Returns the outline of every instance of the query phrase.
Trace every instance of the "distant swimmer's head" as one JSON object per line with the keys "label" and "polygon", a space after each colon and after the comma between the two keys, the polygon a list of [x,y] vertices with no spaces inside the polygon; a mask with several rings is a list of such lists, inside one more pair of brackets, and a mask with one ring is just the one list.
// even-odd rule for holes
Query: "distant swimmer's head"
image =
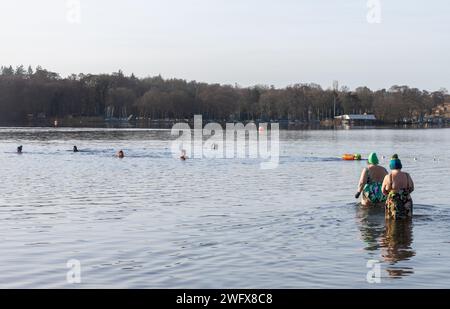
{"label": "distant swimmer's head", "polygon": [[398,154],[394,154],[391,159],[391,160],[395,160],[400,158],[399,157]]}
{"label": "distant swimmer's head", "polygon": [[354,156],[354,160],[358,161],[362,160],[362,155],[360,154],[355,154]]}
{"label": "distant swimmer's head", "polygon": [[78,146],[73,146],[73,152],[78,152],[79,151],[77,147]]}
{"label": "distant swimmer's head", "polygon": [[379,160],[376,153],[371,153],[368,158],[368,163],[372,165],[377,165],[379,164]]}
{"label": "distant swimmer's head", "polygon": [[402,163],[400,159],[399,159],[397,155],[397,158],[395,158],[393,157],[390,162],[390,169],[393,170],[400,170],[404,167],[402,167]]}
{"label": "distant swimmer's head", "polygon": [[23,147],[24,146],[18,146],[17,149],[17,153],[22,153]]}
{"label": "distant swimmer's head", "polygon": [[126,157],[125,156],[123,150],[120,150],[119,152],[118,150],[117,157],[122,158]]}

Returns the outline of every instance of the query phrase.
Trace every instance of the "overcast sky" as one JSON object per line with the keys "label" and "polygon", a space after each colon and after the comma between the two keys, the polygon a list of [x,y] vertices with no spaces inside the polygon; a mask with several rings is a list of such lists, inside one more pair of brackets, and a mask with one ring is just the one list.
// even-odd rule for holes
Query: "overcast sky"
{"label": "overcast sky", "polygon": [[395,84],[405,84],[423,89],[436,90],[442,87],[450,89],[450,2],[445,0],[381,0],[381,16],[369,14],[370,22],[380,20],[380,23],[368,23],[368,14],[377,11],[367,9],[368,0],[162,0],[80,0],[81,12],[79,21],[72,0],[0,0],[0,65],[40,65],[65,76],[71,73],[109,73],[121,69],[127,74],[134,73],[141,77],[160,74],[167,78],[174,77],[209,82],[249,85],[262,84],[281,86],[303,82],[316,82],[327,88],[335,80],[352,88],[363,84],[375,89],[388,87]]}

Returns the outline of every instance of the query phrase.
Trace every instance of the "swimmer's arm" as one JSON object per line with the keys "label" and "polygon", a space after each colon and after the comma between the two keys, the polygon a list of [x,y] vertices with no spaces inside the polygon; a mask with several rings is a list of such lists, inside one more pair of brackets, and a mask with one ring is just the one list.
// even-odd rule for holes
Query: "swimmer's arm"
{"label": "swimmer's arm", "polygon": [[362,192],[364,187],[367,183],[368,178],[367,177],[367,169],[364,169],[361,174],[358,186],[357,192],[360,193]]}
{"label": "swimmer's arm", "polygon": [[414,183],[410,175],[408,174],[407,173],[408,183],[408,189],[411,194],[413,192],[415,188],[414,187]]}
{"label": "swimmer's arm", "polygon": [[391,184],[390,183],[390,178],[388,174],[387,176],[385,176],[382,186],[382,192],[384,195],[388,195],[389,193],[390,188]]}

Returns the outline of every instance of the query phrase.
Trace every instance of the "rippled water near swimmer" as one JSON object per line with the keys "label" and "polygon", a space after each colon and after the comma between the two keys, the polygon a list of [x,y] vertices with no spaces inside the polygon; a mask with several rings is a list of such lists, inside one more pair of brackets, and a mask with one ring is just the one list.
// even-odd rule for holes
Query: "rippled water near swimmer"
{"label": "rippled water near swimmer", "polygon": [[[450,198],[448,192],[450,169],[450,129],[412,130],[286,131],[281,131],[280,164],[276,170],[260,170],[259,161],[247,159],[211,159],[180,161],[172,158],[170,150],[170,132],[158,130],[50,129],[0,128],[0,288],[231,288],[383,288],[450,288]],[[380,157],[399,153],[406,171],[411,173],[416,183],[414,219],[412,223],[385,224],[383,211],[362,209],[356,206],[354,198],[356,183],[365,162],[344,162],[336,159],[345,152],[367,154],[376,150]],[[74,258],[81,262],[81,285],[71,285],[66,282],[66,262]],[[381,284],[369,284],[366,279],[368,260],[381,261]],[[112,156],[119,149],[124,149],[127,156],[123,161]],[[13,153],[18,145],[24,145],[24,154]],[[82,152],[71,153],[72,145],[77,145]],[[387,166],[387,159],[380,159]]]}

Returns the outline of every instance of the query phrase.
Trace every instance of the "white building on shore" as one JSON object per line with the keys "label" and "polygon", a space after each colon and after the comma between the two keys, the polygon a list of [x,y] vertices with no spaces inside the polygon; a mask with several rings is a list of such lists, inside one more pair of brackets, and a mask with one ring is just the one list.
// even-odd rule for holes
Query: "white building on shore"
{"label": "white building on shore", "polygon": [[336,116],[334,121],[340,122],[343,124],[374,124],[377,120],[374,114],[349,114],[345,115]]}

